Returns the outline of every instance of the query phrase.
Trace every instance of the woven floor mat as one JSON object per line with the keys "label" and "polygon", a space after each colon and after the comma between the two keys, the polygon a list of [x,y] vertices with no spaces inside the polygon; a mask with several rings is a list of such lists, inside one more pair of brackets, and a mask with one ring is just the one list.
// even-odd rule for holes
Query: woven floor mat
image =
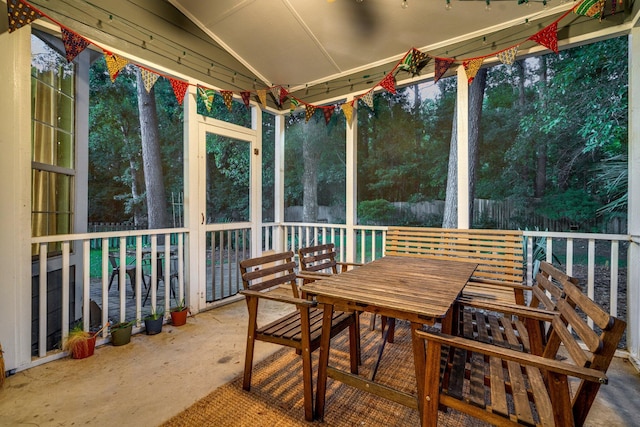
{"label": "woven floor mat", "polygon": [[[402,426],[419,426],[418,411],[329,379],[328,380],[324,422],[305,422],[302,395],[302,362],[293,349],[283,348],[254,367],[251,392],[242,391],[242,377],[238,378],[214,391],[165,423],[162,427],[203,426],[219,427],[226,426],[261,426],[278,427],[301,426],[383,426],[387,427]],[[409,323],[399,322],[396,331],[395,342],[386,346],[376,378],[378,382],[415,395],[416,388]],[[381,340],[380,330],[370,331],[368,327],[368,316],[363,315],[361,334],[362,358],[361,375],[367,376],[376,357]],[[330,365],[349,370],[348,335],[346,331],[333,339],[330,357]],[[439,412],[439,426],[482,426],[486,425],[457,412]],[[318,351],[313,354],[314,375],[314,394]]]}

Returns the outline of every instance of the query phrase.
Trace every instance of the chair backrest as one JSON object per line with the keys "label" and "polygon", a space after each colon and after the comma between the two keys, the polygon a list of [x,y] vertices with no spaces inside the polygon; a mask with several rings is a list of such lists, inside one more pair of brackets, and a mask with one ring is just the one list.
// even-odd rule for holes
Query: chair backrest
{"label": "chair backrest", "polygon": [[299,256],[300,270],[310,272],[321,272],[337,274],[338,273],[337,268],[335,244],[331,243],[304,248],[299,249],[298,254]]}
{"label": "chair backrest", "polygon": [[260,257],[242,260],[239,264],[244,289],[257,291],[261,291],[281,285],[289,285],[291,286],[294,297],[299,298],[298,288],[296,282],[296,272],[295,274],[296,262],[293,260],[294,254],[291,250],[286,252],[270,254]]}
{"label": "chair backrest", "polygon": [[575,285],[579,285],[579,279],[572,277],[555,267],[551,264],[544,261],[540,263],[540,268],[531,292],[531,300],[529,306],[536,308],[542,308],[553,311],[557,309],[557,302],[565,297],[564,289],[567,283]]}
{"label": "chair backrest", "polygon": [[[564,297],[556,301],[556,305],[560,315],[552,320],[551,331],[543,356],[554,359],[561,343],[570,359],[575,365],[595,369],[606,372],[614,355],[620,340],[626,328],[626,322],[610,315],[584,293],[570,280],[564,280],[562,284]],[[589,411],[601,384],[582,380],[579,385],[573,399],[573,408],[576,425],[581,425]],[[589,320],[593,322],[594,327],[590,326]]]}
{"label": "chair backrest", "polygon": [[108,255],[110,263],[112,269],[116,269],[119,267],[117,262],[116,259],[117,258],[115,255],[111,254]]}

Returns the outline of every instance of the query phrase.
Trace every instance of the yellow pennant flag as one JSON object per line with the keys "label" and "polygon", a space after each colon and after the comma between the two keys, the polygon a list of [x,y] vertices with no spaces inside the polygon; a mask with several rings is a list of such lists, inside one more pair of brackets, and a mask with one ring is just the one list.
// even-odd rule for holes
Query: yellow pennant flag
{"label": "yellow pennant flag", "polygon": [[260,101],[263,106],[263,107],[267,107],[267,101],[266,97],[267,91],[265,90],[257,90],[257,94]]}
{"label": "yellow pennant flag", "polygon": [[464,61],[463,64],[468,80],[469,86],[473,81],[483,62],[483,58],[479,58],[477,59],[472,59],[468,61]]}
{"label": "yellow pennant flag", "polygon": [[143,81],[144,86],[147,92],[150,92],[159,77],[159,75],[148,70],[143,68],[141,68],[141,77]]}
{"label": "yellow pennant flag", "polygon": [[351,122],[353,115],[353,105],[350,101],[349,103],[342,104],[341,108],[346,118],[348,124],[351,124]]}
{"label": "yellow pennant flag", "polygon": [[114,82],[117,77],[118,73],[128,64],[128,60],[124,58],[117,56],[117,55],[105,52],[105,59],[106,63],[112,82]]}

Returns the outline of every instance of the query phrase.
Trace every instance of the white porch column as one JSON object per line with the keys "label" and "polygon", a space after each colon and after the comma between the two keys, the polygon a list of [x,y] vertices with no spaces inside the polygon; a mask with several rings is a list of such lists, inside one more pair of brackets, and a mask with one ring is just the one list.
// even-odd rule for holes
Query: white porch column
{"label": "white porch column", "polygon": [[31,126],[30,72],[31,58],[30,25],[9,34],[6,30],[6,20],[0,24],[0,52],[3,58],[0,64],[0,97],[3,101],[0,105],[0,169],[1,178],[0,183],[0,269],[2,276],[0,283],[0,339],[4,352],[5,370],[26,369],[31,361],[31,256],[30,250],[31,222]]}
{"label": "white porch column", "polygon": [[[278,113],[275,117],[275,124],[274,171],[274,221],[277,225],[283,223],[285,218],[284,213],[284,169],[285,129],[285,116]],[[283,229],[281,227],[274,231],[274,237],[273,248],[276,252],[280,252],[284,251]]]}
{"label": "white porch column", "polygon": [[627,342],[631,360],[635,363],[636,367],[640,367],[640,309],[640,249],[640,116],[640,29],[637,25],[632,29],[629,39],[629,92],[628,119],[629,123],[628,136],[629,153],[628,158],[628,231],[633,240],[630,244],[628,256],[628,273]]}
{"label": "white porch column", "polygon": [[346,221],[346,262],[355,262],[356,252],[356,240],[354,227],[357,223],[357,120],[357,107],[353,109],[353,115],[351,123],[347,123],[346,130],[346,211],[345,215]]}
{"label": "white porch column", "polygon": [[458,204],[457,211],[458,218],[457,223],[457,228],[462,229],[470,229],[469,207],[469,145],[468,132],[469,100],[468,80],[463,66],[461,64],[457,70],[457,158],[458,162],[457,167]]}
{"label": "white porch column", "polygon": [[[186,288],[186,299],[194,315],[206,306],[206,293],[203,286],[197,285],[206,283],[206,247],[204,235],[200,230],[204,219],[204,211],[201,212],[198,183],[200,171],[199,148],[199,130],[197,108],[197,95],[195,86],[190,85],[187,94],[184,99],[184,150],[184,227],[190,230],[185,243],[185,251],[187,255],[185,260],[184,273]],[[204,262],[200,261],[204,258]]]}
{"label": "white porch column", "polygon": [[251,256],[256,257],[261,255],[263,249],[262,238],[262,147],[262,112],[260,108],[253,104],[251,109],[252,129],[256,130],[256,136],[254,144],[251,148],[251,159],[250,166],[251,170],[250,177],[250,206],[251,236],[252,243],[251,248]]}

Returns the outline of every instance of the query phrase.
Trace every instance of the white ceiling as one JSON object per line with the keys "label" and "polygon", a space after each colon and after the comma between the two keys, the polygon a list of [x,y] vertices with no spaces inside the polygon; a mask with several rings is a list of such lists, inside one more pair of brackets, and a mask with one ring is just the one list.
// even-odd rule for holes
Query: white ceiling
{"label": "white ceiling", "polygon": [[[448,45],[482,37],[487,34],[509,27],[524,26],[525,22],[557,14],[571,7],[575,3],[550,0],[545,9],[541,0],[531,0],[529,5],[518,5],[518,0],[491,0],[491,9],[487,12],[485,0],[451,0],[451,10],[446,10],[446,0],[407,0],[408,8],[401,8],[401,0],[218,0],[213,1],[191,0],[168,0],[211,37],[250,69],[266,84],[298,88],[329,80],[374,66],[398,60],[412,47],[431,53]],[[474,56],[472,51],[466,56]]]}

